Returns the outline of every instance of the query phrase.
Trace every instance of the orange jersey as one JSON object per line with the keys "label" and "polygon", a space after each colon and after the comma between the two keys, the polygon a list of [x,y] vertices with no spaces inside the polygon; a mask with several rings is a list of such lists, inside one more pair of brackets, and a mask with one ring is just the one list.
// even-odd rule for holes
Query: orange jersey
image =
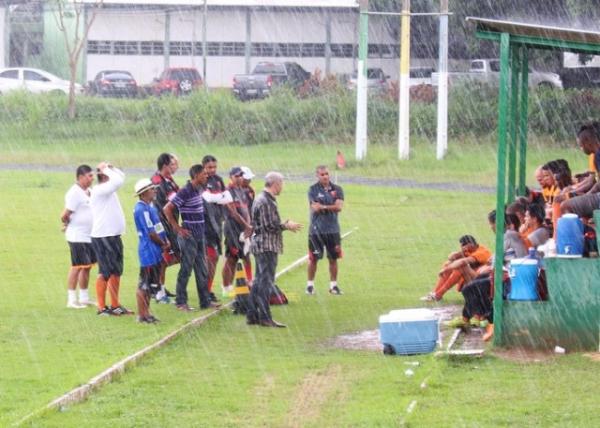
{"label": "orange jersey", "polygon": [[555,197],[560,193],[560,189],[556,186],[553,186],[549,188],[544,187],[543,189],[542,187],[542,196],[545,202],[546,203],[551,205],[553,202]]}
{"label": "orange jersey", "polygon": [[590,153],[592,154],[588,155],[588,171],[595,172],[593,173],[598,173],[595,166],[595,155],[594,153]]}
{"label": "orange jersey", "polygon": [[475,259],[478,265],[484,265],[488,263],[492,256],[492,255],[491,251],[484,246],[483,245],[479,245],[477,249],[471,253],[467,254],[464,255],[467,257],[471,257]]}

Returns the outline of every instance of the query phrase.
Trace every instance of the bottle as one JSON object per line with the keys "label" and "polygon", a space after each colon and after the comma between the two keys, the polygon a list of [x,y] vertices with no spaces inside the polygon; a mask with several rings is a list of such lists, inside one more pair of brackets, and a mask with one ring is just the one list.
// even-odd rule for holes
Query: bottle
{"label": "bottle", "polygon": [[536,249],[533,247],[531,247],[528,249],[528,253],[527,258],[532,259],[537,259],[538,257]]}

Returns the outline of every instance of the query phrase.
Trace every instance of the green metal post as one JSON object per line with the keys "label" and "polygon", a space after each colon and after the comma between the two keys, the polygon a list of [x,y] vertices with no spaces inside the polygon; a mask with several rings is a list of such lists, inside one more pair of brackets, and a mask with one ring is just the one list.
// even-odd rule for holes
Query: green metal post
{"label": "green metal post", "polygon": [[524,196],[526,183],[526,169],[527,147],[528,141],[527,137],[528,125],[528,52],[527,47],[523,46],[521,52],[521,60],[520,105],[519,140],[519,172],[518,176],[519,188],[519,194]]}
{"label": "green metal post", "polygon": [[519,98],[519,72],[520,64],[518,47],[513,45],[510,49],[510,60],[511,80],[510,87],[511,91],[510,100],[510,109],[509,122],[510,135],[508,155],[508,183],[507,202],[511,202],[515,199],[516,177],[517,143],[518,116]]}
{"label": "green metal post", "polygon": [[495,328],[494,341],[495,345],[502,345],[502,325],[503,319],[502,309],[503,305],[502,294],[503,261],[504,257],[503,243],[504,239],[504,225],[505,217],[504,213],[506,189],[506,156],[507,134],[508,98],[510,43],[510,37],[508,33],[502,33],[500,41],[500,73],[499,96],[498,125],[498,157],[497,180],[496,221],[495,266],[494,264],[494,324]]}

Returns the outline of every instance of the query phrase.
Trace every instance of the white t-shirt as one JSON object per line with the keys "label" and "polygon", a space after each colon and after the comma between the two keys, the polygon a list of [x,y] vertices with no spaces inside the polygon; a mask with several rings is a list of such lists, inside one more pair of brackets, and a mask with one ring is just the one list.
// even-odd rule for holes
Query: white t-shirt
{"label": "white t-shirt", "polygon": [[122,235],[125,231],[125,217],[116,191],[123,185],[125,177],[123,172],[115,168],[106,168],[102,171],[110,180],[95,186],[91,189],[91,205],[93,216],[93,224],[91,236],[96,238]]}
{"label": "white t-shirt", "polygon": [[65,231],[65,236],[68,242],[78,242],[91,243],[90,233],[92,229],[93,217],[90,202],[90,195],[76,183],[67,191],[65,198],[65,208],[73,213],[70,216],[69,222]]}

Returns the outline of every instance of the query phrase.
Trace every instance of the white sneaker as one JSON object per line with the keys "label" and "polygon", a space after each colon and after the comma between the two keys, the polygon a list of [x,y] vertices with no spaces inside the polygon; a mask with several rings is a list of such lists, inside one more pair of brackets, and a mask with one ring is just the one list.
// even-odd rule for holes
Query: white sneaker
{"label": "white sneaker", "polygon": [[86,308],[86,305],[81,304],[77,302],[68,302],[66,306],[67,308],[80,309]]}
{"label": "white sneaker", "polygon": [[420,298],[420,301],[433,302],[435,302],[440,300],[442,299],[437,299],[435,293],[431,292],[426,295]]}
{"label": "white sneaker", "polygon": [[89,300],[87,301],[81,301],[80,300],[79,305],[88,306],[96,306],[96,302]]}

